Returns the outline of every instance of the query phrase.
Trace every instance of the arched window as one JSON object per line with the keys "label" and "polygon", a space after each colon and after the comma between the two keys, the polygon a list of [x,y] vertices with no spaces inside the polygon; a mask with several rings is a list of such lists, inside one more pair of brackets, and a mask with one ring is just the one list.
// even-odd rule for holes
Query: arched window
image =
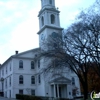
{"label": "arched window", "polygon": [[35,76],[31,76],[31,84],[35,84]]}
{"label": "arched window", "polygon": [[52,0],[49,0],[49,3],[52,4]]}
{"label": "arched window", "polygon": [[41,21],[43,27],[44,24],[44,17],[42,15]]}
{"label": "arched window", "polygon": [[31,61],[31,69],[34,69],[34,61]]}
{"label": "arched window", "polygon": [[19,84],[23,84],[23,76],[21,74],[19,77]]}
{"label": "arched window", "polygon": [[75,80],[73,76],[72,79],[72,85],[75,85]]}
{"label": "arched window", "polygon": [[55,17],[52,13],[51,18],[51,24],[54,24],[55,22]]}
{"label": "arched window", "polygon": [[19,68],[23,68],[23,61],[21,59],[19,62]]}

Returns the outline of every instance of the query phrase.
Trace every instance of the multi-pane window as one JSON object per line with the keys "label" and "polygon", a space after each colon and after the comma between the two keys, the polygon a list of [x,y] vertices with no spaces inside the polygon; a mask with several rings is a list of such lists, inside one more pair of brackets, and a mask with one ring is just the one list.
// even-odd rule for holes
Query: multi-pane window
{"label": "multi-pane window", "polygon": [[19,89],[19,94],[23,94],[23,89]]}
{"label": "multi-pane window", "polygon": [[9,86],[11,86],[11,77],[9,77]]}
{"label": "multi-pane window", "polygon": [[38,83],[41,83],[41,78],[39,74],[38,77]]}
{"label": "multi-pane window", "polygon": [[31,76],[31,84],[35,84],[35,76]]}
{"label": "multi-pane window", "polygon": [[34,61],[31,61],[31,69],[34,69]]}
{"label": "multi-pane window", "polygon": [[19,84],[23,84],[23,76],[21,74],[19,77]]}
{"label": "multi-pane window", "polygon": [[40,60],[38,60],[38,68],[40,68]]}
{"label": "multi-pane window", "polygon": [[23,68],[23,61],[21,59],[19,62],[19,68]]}
{"label": "multi-pane window", "polygon": [[72,79],[72,85],[75,85],[75,80],[73,76]]}
{"label": "multi-pane window", "polygon": [[32,89],[31,91],[31,95],[34,95],[35,97],[35,90]]}

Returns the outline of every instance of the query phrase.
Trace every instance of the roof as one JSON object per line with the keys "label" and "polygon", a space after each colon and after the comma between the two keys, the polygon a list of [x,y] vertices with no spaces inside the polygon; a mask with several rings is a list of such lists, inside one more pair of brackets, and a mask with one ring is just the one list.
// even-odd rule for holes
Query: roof
{"label": "roof", "polygon": [[13,58],[18,58],[18,56],[31,52],[40,51],[40,48],[36,48],[34,49],[29,50],[16,54],[11,56],[2,64],[0,68],[3,66]]}
{"label": "roof", "polygon": [[40,51],[40,48],[36,48],[34,49],[28,50],[17,54],[13,55],[13,57],[17,57],[23,54],[25,54],[32,51],[32,52],[39,51]]}

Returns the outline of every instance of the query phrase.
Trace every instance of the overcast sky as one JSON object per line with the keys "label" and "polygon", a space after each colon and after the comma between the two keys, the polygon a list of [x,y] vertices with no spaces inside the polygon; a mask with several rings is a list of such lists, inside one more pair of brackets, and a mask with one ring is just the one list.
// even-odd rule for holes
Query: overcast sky
{"label": "overcast sky", "polygon": [[[37,18],[38,13],[41,8],[41,0],[0,0],[0,62],[1,64],[6,60],[12,55],[16,53],[14,52],[17,50],[20,52],[26,51],[34,48],[39,47],[38,37],[37,33],[39,29],[38,16]],[[92,4],[96,0],[55,0],[56,4],[56,8],[57,6],[61,12],[60,15],[60,19],[61,27],[65,28],[66,29],[69,24],[72,23],[75,17],[80,11],[82,9],[86,8]]]}

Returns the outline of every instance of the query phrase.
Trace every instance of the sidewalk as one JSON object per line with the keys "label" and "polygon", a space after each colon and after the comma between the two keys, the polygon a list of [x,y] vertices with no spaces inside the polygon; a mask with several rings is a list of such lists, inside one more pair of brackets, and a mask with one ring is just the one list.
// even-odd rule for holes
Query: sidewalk
{"label": "sidewalk", "polygon": [[0,100],[18,100],[16,99],[10,98],[0,97]]}

